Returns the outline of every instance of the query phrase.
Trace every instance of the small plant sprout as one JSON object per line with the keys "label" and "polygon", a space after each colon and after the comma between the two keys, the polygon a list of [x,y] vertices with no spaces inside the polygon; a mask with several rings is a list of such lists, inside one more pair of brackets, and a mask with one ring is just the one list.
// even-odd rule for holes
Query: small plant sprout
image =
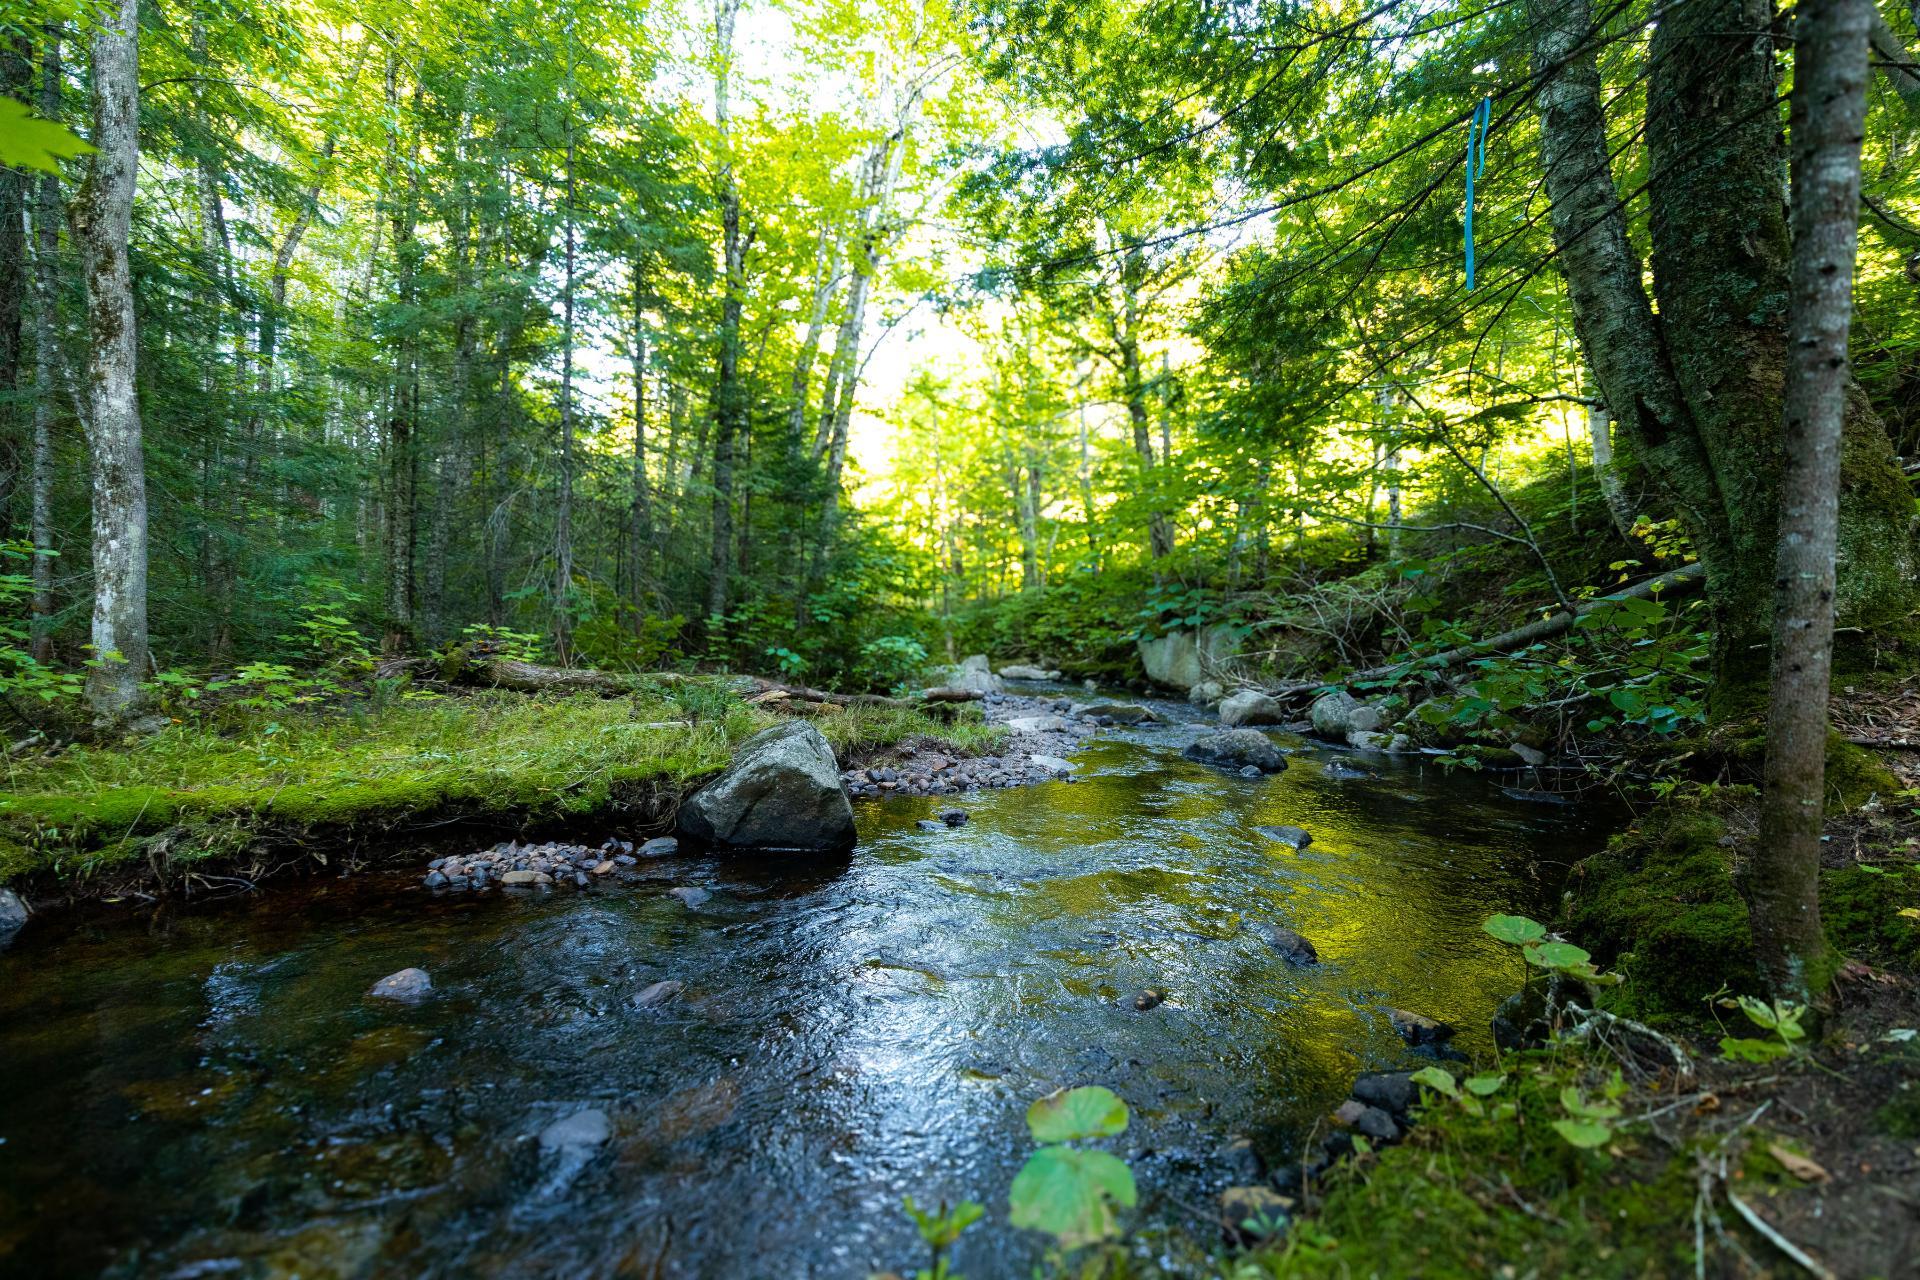
{"label": "small plant sprout", "polygon": [[1753,1024],[1773,1034],[1773,1039],[1726,1036],[1719,1041],[1723,1056],[1730,1060],[1761,1064],[1782,1058],[1794,1053],[1806,1035],[1802,1020],[1807,1011],[1807,1006],[1788,1002],[1767,1003],[1748,996],[1740,996],[1734,999],[1719,999],[1722,1008],[1739,1008]]}
{"label": "small plant sprout", "polygon": [[915,1271],[915,1280],[964,1280],[950,1269],[946,1253],[966,1229],[985,1215],[984,1205],[965,1199],[950,1210],[944,1200],[937,1212],[930,1212],[919,1208],[910,1194],[903,1201],[904,1212],[913,1220],[920,1235],[931,1251],[931,1266]]}
{"label": "small plant sprout", "polygon": [[1075,1142],[1120,1134],[1128,1125],[1128,1108],[1117,1096],[1101,1086],[1061,1089],[1034,1102],[1026,1114],[1029,1131],[1040,1146],[1013,1180],[1008,1197],[1014,1226],[1039,1230],[1051,1235],[1063,1251],[1111,1239],[1119,1233],[1115,1208],[1131,1208],[1137,1201],[1136,1183],[1124,1162],[1109,1152],[1066,1145]]}
{"label": "small plant sprout", "polygon": [[1577,1087],[1567,1086],[1561,1091],[1560,1100],[1568,1116],[1552,1122],[1552,1126],[1570,1145],[1585,1150],[1598,1150],[1613,1139],[1614,1131],[1605,1121],[1619,1118],[1620,1108],[1611,1102],[1588,1100]]}
{"label": "small plant sprout", "polygon": [[1483,930],[1498,941],[1520,948],[1524,959],[1531,965],[1542,970],[1594,984],[1615,984],[1624,980],[1617,974],[1600,972],[1593,964],[1590,953],[1573,944],[1548,939],[1548,932],[1545,926],[1527,917],[1511,915],[1494,915],[1484,922]]}

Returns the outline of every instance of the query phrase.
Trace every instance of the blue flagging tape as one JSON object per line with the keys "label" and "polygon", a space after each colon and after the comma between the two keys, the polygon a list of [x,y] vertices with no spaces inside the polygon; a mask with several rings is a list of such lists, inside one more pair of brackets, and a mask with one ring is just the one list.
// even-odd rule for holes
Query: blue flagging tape
{"label": "blue flagging tape", "polygon": [[1471,291],[1475,286],[1474,199],[1475,178],[1484,170],[1486,137],[1491,125],[1492,107],[1490,97],[1484,97],[1474,110],[1471,120],[1465,172],[1464,238],[1466,290]]}

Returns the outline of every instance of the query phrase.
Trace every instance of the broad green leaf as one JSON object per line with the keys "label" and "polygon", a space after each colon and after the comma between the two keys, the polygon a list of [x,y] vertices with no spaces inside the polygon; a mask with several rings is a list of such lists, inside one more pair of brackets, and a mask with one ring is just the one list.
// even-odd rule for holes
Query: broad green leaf
{"label": "broad green leaf", "polygon": [[1119,1134],[1128,1127],[1128,1111],[1125,1103],[1109,1090],[1099,1085],[1058,1090],[1036,1101],[1029,1107],[1026,1118],[1031,1134],[1038,1143],[1056,1143]]}
{"label": "broad green leaf", "polygon": [[1620,1108],[1611,1104],[1591,1102],[1585,1099],[1577,1088],[1570,1086],[1563,1088],[1560,1096],[1563,1107],[1574,1116],[1597,1120],[1615,1118],[1620,1114]]}
{"label": "broad green leaf", "polygon": [[1471,1093],[1483,1097],[1489,1096],[1500,1089],[1508,1077],[1504,1074],[1484,1074],[1468,1077],[1462,1082]]}
{"label": "broad green leaf", "polygon": [[1567,1142],[1580,1149],[1592,1149],[1600,1147],[1612,1138],[1614,1132],[1606,1125],[1590,1121],[1556,1120],[1552,1126]]}
{"label": "broad green leaf", "polygon": [[1428,1087],[1449,1097],[1456,1098],[1460,1096],[1454,1075],[1442,1068],[1437,1066],[1429,1066],[1413,1073],[1410,1078],[1413,1083]]}
{"label": "broad green leaf", "polygon": [[1590,953],[1575,945],[1563,942],[1546,942],[1529,945],[1525,951],[1526,959],[1539,967],[1553,969],[1569,969],[1591,963]]}
{"label": "broad green leaf", "polygon": [[1035,1152],[1016,1176],[1008,1193],[1013,1226],[1039,1230],[1052,1236],[1067,1250],[1110,1238],[1118,1232],[1114,1206],[1131,1207],[1138,1197],[1133,1177],[1123,1162],[1108,1152],[1049,1145]]}
{"label": "broad green leaf", "polygon": [[1784,1043],[1748,1038],[1723,1037],[1718,1044],[1724,1057],[1730,1060],[1759,1064],[1770,1062],[1785,1056],[1791,1051]]}
{"label": "broad green leaf", "polygon": [[1536,942],[1543,938],[1547,932],[1545,926],[1527,917],[1501,914],[1490,917],[1483,925],[1483,929],[1497,940],[1513,945],[1523,945]]}
{"label": "broad green leaf", "polygon": [[94,149],[60,124],[35,117],[25,103],[6,97],[0,97],[0,164],[35,169],[58,174],[58,160],[91,153]]}

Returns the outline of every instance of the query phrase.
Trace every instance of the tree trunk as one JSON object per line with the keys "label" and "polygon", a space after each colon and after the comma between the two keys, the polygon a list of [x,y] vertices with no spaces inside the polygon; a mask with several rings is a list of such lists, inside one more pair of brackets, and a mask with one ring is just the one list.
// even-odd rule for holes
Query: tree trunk
{"label": "tree trunk", "polygon": [[[12,506],[23,463],[20,415],[13,398],[21,385],[24,328],[24,301],[28,295],[29,270],[25,224],[27,198],[32,180],[26,169],[0,166],[0,535],[11,536],[13,528]],[[0,95],[19,101],[29,98],[33,77],[33,64],[24,38],[0,35]]]}
{"label": "tree trunk", "polygon": [[[36,552],[32,567],[31,656],[43,665],[52,661],[53,567],[52,489],[54,470],[53,443],[56,397],[57,332],[55,311],[60,205],[57,176],[45,173],[37,183],[33,220],[34,242],[34,275],[35,385],[31,490],[31,539]],[[62,75],[57,28],[49,26],[45,34],[39,108],[43,119],[59,119]]]}
{"label": "tree trunk", "polygon": [[[404,330],[395,353],[393,411],[389,417],[387,442],[388,488],[385,518],[386,584],[386,619],[382,651],[392,655],[410,651],[416,644],[415,579],[419,381],[417,341],[410,326]],[[409,311],[414,303],[418,185],[417,141],[412,141],[405,166],[405,195],[392,203],[391,211],[397,302]],[[398,156],[398,54],[390,55],[387,76],[387,97],[391,120],[388,133],[389,160]],[[417,107],[420,91],[416,84],[413,95]]]}
{"label": "tree trunk", "polygon": [[1784,401],[1783,463],[1771,659],[1771,686],[1760,830],[1741,862],[1739,881],[1747,900],[1758,967],[1773,997],[1806,1004],[1824,986],[1827,946],[1820,919],[1819,880],[1836,575],[1843,438],[1850,387],[1848,353],[1866,105],[1868,37],[1875,11],[1870,0],[1821,0],[1801,8],[1796,25],[1791,134],[1793,252]]}
{"label": "tree trunk", "polygon": [[644,620],[643,603],[654,551],[654,534],[651,490],[648,471],[646,435],[648,347],[644,305],[645,299],[644,276],[637,261],[633,270],[633,345],[632,349],[634,442],[632,461],[630,525],[632,548],[632,578],[630,598],[635,608],[635,627],[640,629]]}
{"label": "tree trunk", "polygon": [[735,439],[746,417],[743,390],[739,384],[740,327],[743,305],[744,248],[740,200],[731,147],[730,86],[734,31],[741,0],[715,0],[716,72],[715,80],[716,120],[722,154],[719,179],[725,277],[721,319],[718,379],[714,406],[713,493],[707,605],[708,629],[716,632],[722,627],[728,604],[732,541],[732,501]]}
{"label": "tree trunk", "polygon": [[[1652,40],[1647,118],[1657,319],[1648,303],[1609,167],[1587,0],[1535,0],[1543,159],[1556,245],[1567,276],[1577,334],[1608,408],[1631,450],[1678,510],[1705,566],[1714,632],[1712,708],[1717,719],[1753,715],[1764,691],[1772,606],[1768,586],[1779,507],[1780,446],[1776,432],[1786,357],[1784,313],[1789,255],[1775,110],[1770,12],[1764,0],[1698,0],[1666,10]],[[1840,516],[1838,603],[1843,621],[1866,626],[1908,614],[1915,598],[1909,496],[1880,423],[1850,380]]]}
{"label": "tree trunk", "polygon": [[73,231],[80,250],[86,287],[89,342],[84,395],[92,471],[93,667],[87,681],[87,699],[96,724],[110,725],[126,721],[140,706],[149,659],[147,627],[147,506],[142,428],[136,389],[137,347],[129,243],[138,168],[138,0],[121,0],[100,14],[91,39],[92,158],[72,207]]}
{"label": "tree trunk", "polygon": [[[565,149],[565,207],[563,242],[563,323],[560,419],[561,431],[560,488],[555,525],[554,631],[556,652],[563,667],[571,662],[571,626],[570,605],[573,571],[572,518],[573,484],[573,450],[572,385],[574,354],[574,303],[576,258],[575,235],[575,143],[569,102]],[[569,93],[571,89],[571,35],[569,31]]]}

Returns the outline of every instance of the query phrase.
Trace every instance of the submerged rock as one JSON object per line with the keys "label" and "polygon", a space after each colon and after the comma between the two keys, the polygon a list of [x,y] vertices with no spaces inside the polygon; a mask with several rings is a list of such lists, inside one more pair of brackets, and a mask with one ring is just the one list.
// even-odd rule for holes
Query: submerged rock
{"label": "submerged rock", "polygon": [[1257,826],[1255,830],[1271,839],[1298,850],[1303,849],[1312,843],[1313,836],[1303,828],[1295,826]]}
{"label": "submerged rock", "polygon": [[1220,721],[1223,725],[1234,727],[1245,725],[1279,724],[1286,718],[1279,703],[1267,695],[1256,690],[1245,690],[1232,694],[1220,702],[1218,712]]}
{"label": "submerged rock", "polygon": [[1407,1044],[1415,1047],[1438,1044],[1451,1038],[1455,1033],[1455,1028],[1448,1024],[1404,1009],[1388,1008],[1386,1012],[1390,1022],[1396,1031]]}
{"label": "submerged rock", "polygon": [[1103,718],[1122,725],[1134,725],[1157,723],[1159,718],[1150,710],[1137,704],[1115,703],[1094,703],[1084,708],[1083,714],[1090,718]]}
{"label": "submerged rock", "polygon": [[853,815],[831,748],[817,729],[802,721],[789,721],[758,733],[744,742],[727,770],[680,806],[679,825],[682,833],[717,848],[804,852],[838,852],[852,847],[856,838]]}
{"label": "submerged rock", "polygon": [[1336,759],[1328,762],[1324,770],[1324,776],[1333,780],[1369,780],[1375,777],[1371,772],[1358,768],[1344,759]]}
{"label": "submerged rock", "polygon": [[697,908],[709,900],[712,896],[709,891],[696,887],[676,887],[668,891],[670,895],[679,899],[690,909]]}
{"label": "submerged rock", "polygon": [[959,809],[948,809],[940,812],[939,817],[948,827],[957,827],[965,825],[970,821],[970,815],[967,811]]}
{"label": "submerged rock", "polygon": [[370,997],[407,1002],[416,1002],[431,994],[432,986],[430,978],[425,970],[415,967],[410,967],[391,974],[375,983],[368,993]]}
{"label": "submerged rock", "polygon": [[586,1109],[554,1121],[545,1127],[539,1135],[538,1142],[543,1152],[553,1152],[571,1148],[594,1148],[610,1140],[612,1130],[610,1121],[605,1112],[597,1109]]}
{"label": "submerged rock", "polygon": [[1273,742],[1258,730],[1242,728],[1206,735],[1187,747],[1183,753],[1188,758],[1204,764],[1238,770],[1252,765],[1267,774],[1284,771],[1288,764],[1283,754]]}
{"label": "submerged rock", "polygon": [[921,830],[932,832],[944,832],[950,829],[946,824],[937,820],[927,819],[916,820],[916,827]]}
{"label": "submerged rock", "polygon": [[1165,1001],[1167,994],[1164,990],[1156,988],[1147,988],[1138,993],[1133,1000],[1133,1007],[1140,1011],[1146,1011],[1157,1007]]}
{"label": "submerged rock", "polygon": [[637,852],[640,857],[650,858],[674,855],[679,851],[679,841],[671,837],[660,837],[647,840],[640,845]]}
{"label": "submerged rock", "polygon": [[1319,958],[1313,944],[1297,931],[1266,922],[1254,922],[1250,927],[1266,941],[1286,961],[1297,966],[1317,965]]}
{"label": "submerged rock", "polygon": [[684,991],[684,983],[678,980],[664,980],[653,983],[639,992],[633,999],[634,1006],[638,1008],[650,1007],[667,1002]]}

